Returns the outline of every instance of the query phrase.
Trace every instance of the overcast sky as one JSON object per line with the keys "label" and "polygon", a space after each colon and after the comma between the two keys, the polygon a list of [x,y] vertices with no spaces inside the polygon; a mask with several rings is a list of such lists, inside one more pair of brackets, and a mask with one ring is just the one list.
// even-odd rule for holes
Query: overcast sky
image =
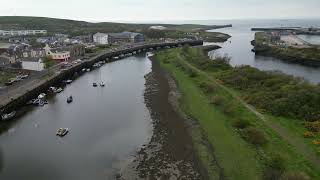
{"label": "overcast sky", "polygon": [[270,19],[277,18],[320,18],[320,0],[85,0],[0,0],[0,16],[42,16],[49,17],[73,19],[91,21],[130,21],[134,22],[141,21],[149,21],[158,20],[162,21],[177,20],[201,20],[224,19],[247,19],[266,18]]}

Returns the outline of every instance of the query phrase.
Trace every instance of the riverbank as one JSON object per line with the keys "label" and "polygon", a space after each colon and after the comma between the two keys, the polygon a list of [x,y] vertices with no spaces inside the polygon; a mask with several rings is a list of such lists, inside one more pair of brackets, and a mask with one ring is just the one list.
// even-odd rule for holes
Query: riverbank
{"label": "riverbank", "polygon": [[28,83],[23,85],[23,87],[16,88],[9,92],[0,95],[0,108],[2,113],[8,113],[24,105],[28,101],[43,92],[47,91],[49,87],[60,82],[65,79],[71,77],[75,74],[81,73],[83,68],[92,68],[93,64],[99,61],[105,61],[110,62],[121,59],[119,56],[130,53],[136,53],[146,51],[150,49],[153,50],[155,49],[176,47],[186,45],[194,46],[203,45],[203,41],[197,40],[185,40],[187,41],[171,42],[150,43],[144,44],[138,44],[130,47],[120,48],[114,51],[109,51],[103,52],[96,56],[88,60],[83,61],[80,63],[68,68],[63,70],[59,69],[60,67],[59,65],[54,69],[50,69],[46,71],[39,75],[39,79],[35,79]]}
{"label": "riverbank", "polygon": [[203,179],[208,179],[206,172],[201,165],[195,152],[193,142],[187,127],[193,124],[191,119],[186,119],[173,107],[178,103],[179,93],[174,81],[160,66],[159,62],[152,60],[152,72],[151,72],[145,76],[146,82],[145,87],[146,87],[144,96],[146,105],[150,112],[153,122],[153,134],[149,143],[144,146],[137,154],[133,162],[125,169],[122,172],[119,179],[123,179],[127,180],[132,179]]}
{"label": "riverbank", "polygon": [[[226,86],[213,75],[232,68],[224,65],[226,60],[210,61],[194,49],[187,50],[183,48],[180,49],[157,53],[155,58],[160,62],[162,67],[168,71],[175,79],[182,94],[180,102],[180,108],[186,113],[197,121],[215,150],[216,160],[222,168],[226,179],[271,179],[275,177],[285,177],[291,174],[308,174],[312,179],[316,179],[320,177],[318,169],[319,161],[315,154],[308,149],[305,144],[294,137],[291,132],[284,129],[277,123],[260,113],[240,98],[237,91]],[[214,168],[208,166],[211,162],[209,157],[205,156],[206,150],[202,149],[195,143],[198,150],[197,153],[206,168],[214,172]],[[214,173],[209,174],[210,179],[217,179]],[[280,166],[273,165],[280,162]],[[194,133],[193,138],[198,137]]]}
{"label": "riverbank", "polygon": [[[271,36],[264,32],[256,32],[255,35],[255,40],[251,42],[254,47],[253,51],[258,55],[267,56],[278,58],[291,63],[295,63],[313,67],[320,67],[320,50],[318,46],[306,45],[305,42],[301,42],[297,39],[287,36],[291,38],[281,38],[281,42],[277,42],[272,40]],[[290,41],[296,41],[294,42],[288,42]]]}

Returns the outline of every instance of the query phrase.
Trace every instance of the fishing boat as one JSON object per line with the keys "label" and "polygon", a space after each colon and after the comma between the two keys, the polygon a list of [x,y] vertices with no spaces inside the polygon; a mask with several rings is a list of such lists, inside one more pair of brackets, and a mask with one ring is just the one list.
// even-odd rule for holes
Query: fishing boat
{"label": "fishing boat", "polygon": [[69,131],[69,129],[67,128],[59,128],[56,133],[56,135],[62,137],[66,135]]}
{"label": "fishing boat", "polygon": [[100,85],[101,87],[105,87],[105,83],[103,82],[101,82]]}
{"label": "fishing boat", "polygon": [[16,111],[14,111],[8,114],[2,114],[1,117],[2,121],[6,121],[14,118],[16,114]]}
{"label": "fishing boat", "polygon": [[73,102],[73,97],[71,96],[70,95],[67,99],[67,103],[69,104]]}
{"label": "fishing boat", "polygon": [[62,87],[58,88],[55,90],[55,93],[60,93],[64,90],[61,88]]}
{"label": "fishing boat", "polygon": [[45,99],[46,95],[45,93],[41,93],[38,97],[38,99]]}

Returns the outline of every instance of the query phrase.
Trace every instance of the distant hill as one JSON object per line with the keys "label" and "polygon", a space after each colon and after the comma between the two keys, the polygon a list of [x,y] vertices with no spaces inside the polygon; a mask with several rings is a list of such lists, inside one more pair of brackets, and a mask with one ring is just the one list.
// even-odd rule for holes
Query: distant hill
{"label": "distant hill", "polygon": [[[141,32],[147,29],[151,26],[156,26],[160,24],[141,24],[119,23],[104,22],[98,23],[94,23],[82,21],[78,21],[65,19],[59,19],[43,17],[36,17],[14,16],[0,16],[0,30],[10,30],[33,29],[43,29],[48,30],[49,33],[64,33],[74,35],[78,35],[99,32],[111,32],[132,31],[136,31]],[[162,24],[160,26],[164,26],[171,30],[181,30],[188,31],[194,29],[210,29],[219,28],[219,26],[211,26],[188,24],[180,25]]]}

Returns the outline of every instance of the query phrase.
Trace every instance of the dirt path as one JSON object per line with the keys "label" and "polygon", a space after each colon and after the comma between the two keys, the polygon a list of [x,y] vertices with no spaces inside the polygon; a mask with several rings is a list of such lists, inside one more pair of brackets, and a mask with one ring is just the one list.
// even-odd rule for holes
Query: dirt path
{"label": "dirt path", "polygon": [[285,140],[296,148],[298,152],[302,154],[311,162],[314,167],[320,167],[320,160],[317,155],[312,151],[310,149],[304,142],[296,138],[289,132],[280,125],[269,120],[262,114],[259,112],[252,106],[248,104],[243,100],[236,94],[228,88],[225,86],[219,83],[213,78],[206,73],[189,63],[183,60],[183,59],[179,54],[178,58],[182,61],[188,66],[197,72],[205,76],[217,85],[223,89],[231,95],[243,105],[250,111],[255,114],[257,118],[264,122],[267,126],[277,132],[279,136],[280,136]]}

